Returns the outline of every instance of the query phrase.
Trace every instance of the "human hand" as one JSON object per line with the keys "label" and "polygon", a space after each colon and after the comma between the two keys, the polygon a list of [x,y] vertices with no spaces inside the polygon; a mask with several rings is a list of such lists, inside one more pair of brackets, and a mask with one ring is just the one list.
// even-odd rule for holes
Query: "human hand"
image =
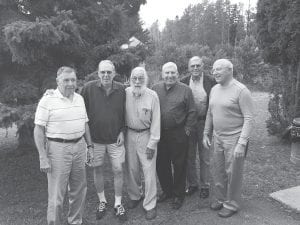
{"label": "human hand", "polygon": [[148,148],[146,149],[147,159],[150,160],[153,158],[155,151],[156,150]]}
{"label": "human hand", "polygon": [[47,96],[47,95],[51,96],[54,95],[54,91],[56,90],[52,89],[47,89],[43,95],[43,96]]}
{"label": "human hand", "polygon": [[120,146],[124,144],[124,136],[123,132],[120,132],[119,136],[118,134],[117,142],[117,146]]}
{"label": "human hand", "polygon": [[208,135],[204,134],[203,137],[203,146],[207,149],[209,149],[211,145],[210,139]]}
{"label": "human hand", "polygon": [[245,156],[245,154],[246,146],[238,143],[235,148],[234,151],[234,157],[237,158],[241,158]]}
{"label": "human hand", "polygon": [[50,173],[51,171],[51,166],[49,162],[49,159],[47,158],[45,159],[40,159],[40,171],[46,173]]}
{"label": "human hand", "polygon": [[88,148],[87,155],[87,159],[86,163],[88,166],[92,166],[94,158],[94,148],[93,146],[89,146]]}

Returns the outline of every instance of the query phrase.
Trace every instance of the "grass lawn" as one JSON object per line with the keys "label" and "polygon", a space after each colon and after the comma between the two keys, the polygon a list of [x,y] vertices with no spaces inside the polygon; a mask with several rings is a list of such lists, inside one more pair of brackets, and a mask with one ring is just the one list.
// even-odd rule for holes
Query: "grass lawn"
{"label": "grass lawn", "polygon": [[[38,153],[34,150],[15,151],[16,141],[13,128],[11,129],[8,138],[4,137],[5,133],[2,129],[0,133],[0,225],[41,225],[46,224],[47,192],[47,186],[46,175],[39,172]],[[290,154],[290,146],[275,137],[267,135],[265,125],[265,121],[268,116],[267,108],[268,94],[259,92],[253,93],[256,108],[255,126],[244,170],[245,172],[243,190],[243,197],[246,202],[269,202],[269,193],[290,187],[300,185],[300,169],[295,167],[289,160]],[[185,204],[180,211],[175,212],[165,203],[158,207],[158,217],[152,222],[148,222],[144,219],[144,215],[141,205],[135,210],[129,211],[129,221],[125,224],[197,224],[197,217],[202,216],[204,221],[210,221],[201,224],[213,225],[222,223],[213,219],[209,220],[209,218],[215,218],[214,214],[207,209],[208,201],[199,202],[199,198],[195,194],[195,198],[186,198]],[[88,168],[88,191],[85,215],[85,224],[119,224],[112,214],[113,212],[111,208],[108,211],[104,219],[96,223],[94,216],[94,212],[97,202],[92,176],[92,171]],[[105,183],[106,192],[109,202],[113,203],[113,196],[112,175],[109,164],[106,164],[105,171],[106,178]],[[256,221],[255,224],[280,224],[281,223],[266,223],[258,218],[252,220],[248,218],[250,222],[247,222],[247,215],[242,214],[242,217],[237,217],[236,221],[244,221],[242,222],[234,222],[235,220],[221,224],[254,224],[252,221]],[[300,219],[299,214],[286,211],[278,216],[291,221],[281,225],[300,224],[300,222],[292,222]],[[272,216],[276,217],[277,211],[266,210],[265,214],[270,214],[268,221],[272,221]],[[266,203],[268,207],[273,204],[275,208],[279,212],[277,203]],[[123,201],[127,201],[126,193]],[[66,206],[64,212],[68,212]],[[264,216],[264,211],[260,213]],[[204,219],[205,215],[208,219]]]}

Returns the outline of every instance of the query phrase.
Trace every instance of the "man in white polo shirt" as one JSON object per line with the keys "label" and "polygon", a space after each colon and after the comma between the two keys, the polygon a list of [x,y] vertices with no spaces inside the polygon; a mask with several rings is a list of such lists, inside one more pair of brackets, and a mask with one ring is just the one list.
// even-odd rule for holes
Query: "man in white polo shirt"
{"label": "man in white polo shirt", "polygon": [[[90,135],[87,116],[83,98],[75,92],[76,86],[76,77],[75,70],[69,67],[60,67],[57,73],[57,89],[50,95],[43,96],[38,105],[36,112],[35,119],[34,138],[39,154],[41,171],[47,173],[48,183],[48,201],[47,220],[49,225],[60,225],[61,221],[60,217],[62,210],[64,197],[68,186],[69,206],[68,223],[77,225],[82,224],[82,217],[87,188],[86,185],[86,178],[85,163],[87,158],[86,153],[86,146],[88,149],[88,158],[93,160],[93,148]],[[86,143],[82,138],[84,136]]]}

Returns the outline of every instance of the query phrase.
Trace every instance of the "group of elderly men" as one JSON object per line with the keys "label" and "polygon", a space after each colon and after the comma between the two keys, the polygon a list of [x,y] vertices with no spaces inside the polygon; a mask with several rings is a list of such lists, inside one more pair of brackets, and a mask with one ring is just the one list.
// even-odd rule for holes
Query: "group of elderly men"
{"label": "group of elderly men", "polygon": [[[147,88],[148,78],[146,71],[143,67],[137,67],[132,70],[130,80],[130,87],[126,88],[121,84],[113,80],[115,73],[115,68],[112,62],[108,60],[100,61],[98,68],[99,80],[88,82],[83,88],[80,95],[75,92],[77,79],[75,70],[69,67],[61,67],[57,73],[57,89],[51,93],[43,96],[38,105],[35,118],[34,137],[39,154],[41,171],[47,173],[48,183],[48,201],[47,220],[49,225],[61,224],[60,220],[65,193],[68,189],[69,205],[68,224],[81,224],[87,188],[85,164],[93,167],[94,182],[99,200],[96,212],[96,218],[101,220],[107,209],[107,202],[104,190],[104,159],[107,152],[111,163],[114,179],[115,200],[114,205],[115,215],[122,221],[127,219],[127,213],[122,201],[123,180],[126,180],[129,200],[126,208],[133,209],[142,201],[146,219],[150,220],[156,218],[156,203],[172,198],[172,209],[180,209],[186,195],[191,195],[198,190],[196,163],[196,153],[198,148],[200,163],[200,198],[208,198],[210,188],[210,149],[213,150],[212,161],[214,188],[214,195],[210,209],[221,211],[217,214],[222,217],[230,217],[240,209],[240,201],[244,158],[246,154],[253,115],[253,106],[249,90],[242,84],[233,78],[233,67],[231,61],[224,59],[217,60],[213,66],[214,79],[204,73],[202,59],[196,55],[189,60],[189,76],[182,78],[180,83],[176,64],[170,61],[162,66],[162,82],[153,86],[152,90]],[[156,173],[163,193],[157,195]],[[142,174],[144,178],[144,190],[142,184]]]}

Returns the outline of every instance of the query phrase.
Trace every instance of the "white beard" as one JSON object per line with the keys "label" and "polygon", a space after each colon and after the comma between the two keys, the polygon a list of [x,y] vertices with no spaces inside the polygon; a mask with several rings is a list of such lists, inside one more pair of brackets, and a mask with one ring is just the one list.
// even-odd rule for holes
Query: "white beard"
{"label": "white beard", "polygon": [[132,86],[132,92],[134,96],[138,97],[142,95],[142,93],[143,95],[146,89],[146,86],[138,87],[136,87]]}

